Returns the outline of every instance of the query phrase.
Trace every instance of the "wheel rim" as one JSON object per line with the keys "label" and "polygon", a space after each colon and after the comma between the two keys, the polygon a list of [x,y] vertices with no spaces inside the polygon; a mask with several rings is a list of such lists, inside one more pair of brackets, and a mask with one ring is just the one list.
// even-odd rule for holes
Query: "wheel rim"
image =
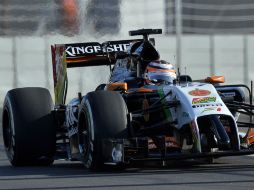
{"label": "wheel rim", "polygon": [[84,110],[82,110],[80,114],[79,127],[79,146],[80,152],[85,160],[89,152],[90,146],[90,138],[88,128],[89,130],[89,122],[87,112]]}

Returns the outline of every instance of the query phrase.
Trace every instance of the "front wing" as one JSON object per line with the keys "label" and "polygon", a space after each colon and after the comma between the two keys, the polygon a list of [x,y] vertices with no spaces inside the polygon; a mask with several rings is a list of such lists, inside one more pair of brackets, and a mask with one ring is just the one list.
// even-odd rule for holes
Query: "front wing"
{"label": "front wing", "polygon": [[189,152],[184,153],[179,150],[176,147],[173,151],[171,147],[170,152],[166,144],[163,148],[157,149],[157,151],[149,148],[149,139],[145,138],[136,138],[131,140],[121,139],[116,140],[114,139],[105,139],[103,142],[104,148],[103,146],[104,153],[103,151],[104,156],[105,164],[124,164],[122,163],[128,164],[137,162],[162,161],[185,160],[191,159],[214,158],[233,156],[237,156],[248,155],[254,154],[254,149],[243,149],[239,151],[221,151],[202,153],[193,153]]}

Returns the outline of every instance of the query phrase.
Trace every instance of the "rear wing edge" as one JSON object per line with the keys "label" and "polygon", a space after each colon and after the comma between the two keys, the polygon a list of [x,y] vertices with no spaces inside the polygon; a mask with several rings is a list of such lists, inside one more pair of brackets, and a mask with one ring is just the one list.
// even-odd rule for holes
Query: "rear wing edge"
{"label": "rear wing edge", "polygon": [[[67,68],[77,67],[98,66],[108,65],[115,64],[110,61],[108,54],[121,51],[125,51],[131,44],[131,43],[144,40],[140,39],[130,39],[132,40],[108,41],[101,44],[97,42],[80,43],[66,44],[57,44],[51,45],[52,64],[53,70],[54,89],[55,97],[55,104],[57,105],[61,104],[65,104],[67,91],[68,82],[67,73]],[[154,41],[152,38],[149,40]]]}
{"label": "rear wing edge", "polygon": [[56,105],[63,104],[65,103],[66,97],[67,92],[66,94],[68,84],[67,71],[67,67],[65,49],[65,45],[52,45],[51,48],[52,61],[53,73],[54,89],[55,99],[55,103]]}

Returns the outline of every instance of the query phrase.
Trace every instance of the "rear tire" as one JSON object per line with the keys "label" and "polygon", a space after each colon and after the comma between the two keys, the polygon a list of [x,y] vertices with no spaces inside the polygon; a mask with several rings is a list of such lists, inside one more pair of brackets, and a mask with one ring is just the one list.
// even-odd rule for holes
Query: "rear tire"
{"label": "rear tire", "polygon": [[123,135],[127,135],[127,108],[125,103],[122,97],[119,93],[115,92],[107,91],[95,91],[87,94],[82,100],[79,115],[79,142],[84,165],[90,169],[102,169],[104,161],[102,150],[102,139],[119,137],[123,137]]}
{"label": "rear tire", "polygon": [[3,107],[2,123],[4,144],[7,156],[10,162],[14,166],[37,165],[48,165],[52,164],[54,160],[56,132],[54,126],[53,117],[51,113],[53,106],[53,102],[48,89],[32,87],[30,88],[19,88],[11,90],[6,95]]}

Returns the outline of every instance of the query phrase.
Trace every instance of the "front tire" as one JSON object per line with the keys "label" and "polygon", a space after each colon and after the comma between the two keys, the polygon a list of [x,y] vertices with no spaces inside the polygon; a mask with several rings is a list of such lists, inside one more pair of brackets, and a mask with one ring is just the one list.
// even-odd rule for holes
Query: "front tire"
{"label": "front tire", "polygon": [[84,165],[90,169],[100,169],[103,165],[104,161],[102,147],[102,139],[113,138],[119,137],[124,134],[126,134],[127,128],[127,108],[125,103],[122,97],[119,93],[115,92],[107,91],[95,91],[87,94],[82,100],[79,115],[79,143]]}
{"label": "front tire", "polygon": [[43,88],[37,88],[33,87],[31,88],[19,88],[11,90],[6,95],[3,107],[2,123],[4,144],[7,156],[10,162],[14,166],[37,165],[48,165],[52,164],[54,160],[53,158],[55,151],[55,140],[56,134],[53,122],[51,111],[53,107],[53,103],[49,91]]}

